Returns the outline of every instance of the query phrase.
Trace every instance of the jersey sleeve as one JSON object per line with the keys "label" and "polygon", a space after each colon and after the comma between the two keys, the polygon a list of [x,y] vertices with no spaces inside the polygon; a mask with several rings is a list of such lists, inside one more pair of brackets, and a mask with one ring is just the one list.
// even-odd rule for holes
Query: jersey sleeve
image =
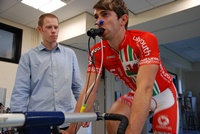
{"label": "jersey sleeve", "polygon": [[93,46],[90,51],[90,54],[88,54],[88,66],[87,73],[102,73],[101,62],[102,62],[101,57],[101,53],[100,49],[101,50],[99,45],[98,44],[94,46]]}
{"label": "jersey sleeve", "polygon": [[141,66],[150,64],[154,64],[159,65],[160,63],[160,52],[158,46],[158,41],[155,35],[151,33],[147,33],[149,32],[145,33],[140,39],[140,41],[138,40],[137,42],[139,43],[137,43],[140,50],[140,61],[139,65]]}

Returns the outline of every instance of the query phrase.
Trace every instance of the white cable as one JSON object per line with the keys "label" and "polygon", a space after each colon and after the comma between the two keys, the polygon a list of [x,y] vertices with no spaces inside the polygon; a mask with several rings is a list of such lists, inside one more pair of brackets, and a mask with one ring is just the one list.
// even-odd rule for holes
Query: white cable
{"label": "white cable", "polygon": [[101,58],[100,71],[99,71],[97,76],[95,80],[92,84],[88,89],[85,95],[84,96],[83,100],[82,105],[84,105],[86,95],[91,92],[89,91],[93,89],[92,88],[96,82],[97,79],[98,81],[98,77],[99,78],[102,67],[103,63],[103,43],[101,38],[100,37],[101,47],[101,51],[102,49],[101,53],[101,55],[102,53]]}

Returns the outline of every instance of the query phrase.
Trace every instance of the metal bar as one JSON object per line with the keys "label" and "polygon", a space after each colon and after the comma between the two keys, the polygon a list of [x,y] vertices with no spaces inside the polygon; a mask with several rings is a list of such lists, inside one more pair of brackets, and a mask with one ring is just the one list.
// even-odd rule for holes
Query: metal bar
{"label": "metal bar", "polygon": [[[26,128],[25,122],[28,117],[26,117],[26,114],[22,113],[13,113],[11,114],[0,114],[0,128],[11,127],[21,127],[25,125]],[[78,122],[79,122],[96,121],[97,119],[97,114],[95,113],[64,113],[65,119],[65,123]],[[31,112],[31,117],[29,118],[34,118],[34,112]],[[35,115],[37,117],[36,119],[40,116],[37,116],[37,111]],[[28,111],[27,113],[29,113]],[[29,125],[31,125],[30,123]]]}
{"label": "metal bar", "polygon": [[96,121],[97,119],[97,114],[95,113],[67,113],[63,114],[65,115],[65,123],[78,122],[83,122],[92,121]]}
{"label": "metal bar", "polygon": [[24,125],[25,121],[25,115],[21,113],[22,114],[17,113],[15,114],[0,114],[0,128],[9,127],[20,127]]}

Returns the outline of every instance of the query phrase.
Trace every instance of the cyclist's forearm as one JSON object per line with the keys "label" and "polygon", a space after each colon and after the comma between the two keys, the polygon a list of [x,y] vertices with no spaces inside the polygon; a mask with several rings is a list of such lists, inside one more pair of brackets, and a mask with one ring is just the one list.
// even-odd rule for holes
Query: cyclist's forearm
{"label": "cyclist's forearm", "polygon": [[[96,99],[96,95],[95,91],[91,91],[93,92],[88,96],[88,98],[85,96],[85,94],[84,90],[83,90],[80,96],[78,101],[74,112],[78,113],[85,112],[90,112],[92,110],[95,99]],[[71,134],[75,134],[79,129],[82,125],[83,123],[84,122],[80,122],[78,123],[71,123],[69,128],[68,128],[67,132]],[[82,110],[81,112],[81,106],[82,108],[84,104],[85,105],[83,109]],[[86,101],[83,100],[87,99]],[[86,97],[85,99],[83,98]]]}

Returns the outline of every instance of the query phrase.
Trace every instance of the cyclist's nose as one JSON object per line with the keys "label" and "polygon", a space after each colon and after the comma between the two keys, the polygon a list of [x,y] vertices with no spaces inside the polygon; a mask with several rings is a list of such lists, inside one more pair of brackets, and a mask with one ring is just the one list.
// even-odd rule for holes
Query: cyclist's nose
{"label": "cyclist's nose", "polygon": [[95,25],[99,25],[99,26],[103,25],[104,21],[105,20],[97,20],[95,23]]}

